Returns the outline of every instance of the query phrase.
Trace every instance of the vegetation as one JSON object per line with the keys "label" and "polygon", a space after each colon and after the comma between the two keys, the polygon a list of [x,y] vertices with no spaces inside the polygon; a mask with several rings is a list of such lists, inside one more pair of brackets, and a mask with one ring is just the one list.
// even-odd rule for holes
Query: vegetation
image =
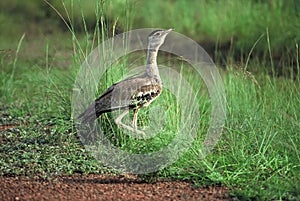
{"label": "vegetation", "polygon": [[[147,27],[174,27],[176,31],[185,34],[198,41],[209,41],[216,45],[215,49],[222,51],[221,45],[229,42],[229,51],[225,53],[216,53],[214,58],[221,64],[226,61],[226,69],[220,69],[224,82],[227,101],[227,116],[226,123],[222,136],[213,152],[203,160],[199,160],[198,152],[201,147],[201,137],[173,164],[153,174],[142,176],[146,179],[167,178],[193,181],[197,185],[222,185],[230,188],[233,195],[245,200],[300,199],[300,137],[300,103],[299,54],[298,42],[300,38],[298,12],[299,6],[296,1],[228,1],[226,5],[218,1],[196,1],[190,4],[183,1],[140,1],[136,2],[116,1],[99,1],[96,7],[91,0],[82,4],[72,0],[63,5],[58,1],[51,2],[57,12],[66,20],[67,24],[60,24],[55,17],[57,13],[48,5],[39,1],[16,1],[1,1],[0,5],[6,2],[7,10],[23,11],[14,16],[2,11],[0,17],[1,24],[0,57],[1,72],[0,77],[0,124],[12,128],[0,131],[0,176],[22,175],[49,178],[56,175],[79,173],[83,174],[116,172],[100,164],[85,150],[77,136],[71,117],[71,99],[74,80],[82,61],[102,40],[118,30]],[[119,147],[138,153],[156,150],[168,143],[173,136],[171,132],[163,131],[161,135],[147,141],[135,140],[122,134],[120,130],[113,128],[114,132],[108,132],[111,140]],[[206,132],[209,121],[210,102],[207,93],[202,96],[197,97],[203,116],[199,125],[198,136]],[[167,123],[171,130],[177,128],[176,107],[169,111]],[[113,74],[108,71],[109,80],[100,80],[105,87],[123,76],[123,70]],[[156,104],[161,105],[169,104],[172,97],[165,91]],[[183,72],[194,87],[200,86],[199,79],[194,78],[192,73]],[[146,112],[140,114],[142,123],[147,122],[148,116]],[[109,125],[103,129],[109,130],[110,117],[103,119]],[[182,9],[184,15],[180,17],[175,13]],[[119,63],[115,69],[122,69],[125,64]],[[96,12],[86,12],[92,7]],[[27,18],[21,17],[25,14],[32,16]],[[275,60],[278,56],[281,58],[279,63]],[[161,7],[168,8],[162,13]],[[178,62],[172,57],[171,62]],[[274,76],[280,74],[286,76]]]}

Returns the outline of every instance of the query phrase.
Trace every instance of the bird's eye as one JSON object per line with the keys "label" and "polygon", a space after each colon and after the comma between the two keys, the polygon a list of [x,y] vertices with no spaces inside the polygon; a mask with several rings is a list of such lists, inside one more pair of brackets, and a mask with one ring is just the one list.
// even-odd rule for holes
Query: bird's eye
{"label": "bird's eye", "polygon": [[157,32],[153,35],[156,36],[160,36],[162,34],[159,32]]}

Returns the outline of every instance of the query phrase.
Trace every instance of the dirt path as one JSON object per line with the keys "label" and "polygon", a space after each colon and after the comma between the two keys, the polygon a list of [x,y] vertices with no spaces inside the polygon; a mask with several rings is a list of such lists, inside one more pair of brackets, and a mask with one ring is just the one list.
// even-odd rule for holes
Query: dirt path
{"label": "dirt path", "polygon": [[134,177],[130,178],[122,176],[94,175],[83,176],[79,175],[75,175],[73,176],[56,178],[50,181],[47,181],[14,177],[0,177],[0,200],[6,201],[15,200],[13,201],[24,200],[70,200],[74,201],[85,200],[103,200],[107,201],[112,200],[128,201],[137,200],[153,200],[158,201],[162,200],[166,201],[171,200],[186,200],[190,201],[195,200],[207,200],[211,201],[218,200],[231,200],[228,194],[228,189],[223,187],[209,187],[195,188],[192,184],[187,182],[167,181],[162,181],[150,184],[142,182],[142,181]]}

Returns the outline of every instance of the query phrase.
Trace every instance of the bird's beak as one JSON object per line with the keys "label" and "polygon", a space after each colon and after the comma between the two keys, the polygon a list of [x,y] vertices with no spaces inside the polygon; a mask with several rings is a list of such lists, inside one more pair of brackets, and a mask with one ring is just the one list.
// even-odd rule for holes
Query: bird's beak
{"label": "bird's beak", "polygon": [[163,35],[166,36],[174,29],[170,28],[172,29],[168,29],[164,31]]}
{"label": "bird's beak", "polygon": [[172,29],[170,29],[166,30],[166,33],[169,33],[175,29],[170,28]]}

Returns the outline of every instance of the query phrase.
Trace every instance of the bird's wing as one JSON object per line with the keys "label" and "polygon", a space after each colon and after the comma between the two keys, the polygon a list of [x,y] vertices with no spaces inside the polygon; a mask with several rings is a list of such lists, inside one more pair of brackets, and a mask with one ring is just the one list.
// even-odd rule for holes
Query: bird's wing
{"label": "bird's wing", "polygon": [[151,84],[144,85],[137,89],[131,97],[131,105],[128,107],[133,107],[131,108],[138,107],[146,106],[148,105],[155,99],[159,96],[162,90],[162,86],[160,84],[156,84],[150,83]]}
{"label": "bird's wing", "polygon": [[145,77],[135,77],[135,78],[123,80],[115,85],[114,89],[110,95],[111,103],[111,107],[114,108],[121,109],[125,107],[130,108],[132,108],[137,107],[141,105],[145,97],[141,94],[143,94],[149,89],[150,91],[150,86],[154,85],[155,84],[152,80]]}
{"label": "bird's wing", "polygon": [[120,109],[131,108],[136,108],[141,107],[146,104],[152,102],[160,93],[162,89],[161,85],[154,80],[146,77],[136,77],[132,78],[129,78],[120,82],[116,83],[107,89],[100,97],[96,99],[94,103],[89,106],[79,117],[82,118],[82,122],[91,122],[104,113],[109,112]]}

